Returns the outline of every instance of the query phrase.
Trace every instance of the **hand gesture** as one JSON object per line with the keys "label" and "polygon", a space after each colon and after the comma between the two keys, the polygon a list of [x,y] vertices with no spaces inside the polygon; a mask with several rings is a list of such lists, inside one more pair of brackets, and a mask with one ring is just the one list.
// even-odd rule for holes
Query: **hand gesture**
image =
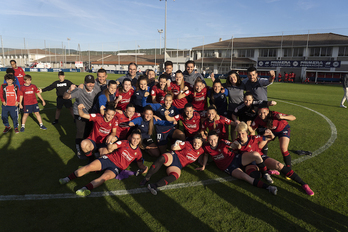
{"label": "hand gesture", "polygon": [[184,92],[188,90],[189,89],[188,86],[185,86],[183,90]]}
{"label": "hand gesture", "polygon": [[165,116],[167,116],[171,113],[167,110],[164,112]]}
{"label": "hand gesture", "polygon": [[70,91],[73,91],[76,87],[76,85],[72,84],[70,87]]}
{"label": "hand gesture", "polygon": [[215,81],[215,77],[214,73],[211,73],[210,77],[211,77],[213,83]]}
{"label": "hand gesture", "polygon": [[78,109],[82,110],[83,109],[86,107],[82,104],[79,104],[78,107]]}
{"label": "hand gesture", "polygon": [[144,95],[144,97],[148,97],[150,94],[147,90]]}
{"label": "hand gesture", "polygon": [[271,77],[275,77],[275,72],[276,71],[272,70],[269,72]]}

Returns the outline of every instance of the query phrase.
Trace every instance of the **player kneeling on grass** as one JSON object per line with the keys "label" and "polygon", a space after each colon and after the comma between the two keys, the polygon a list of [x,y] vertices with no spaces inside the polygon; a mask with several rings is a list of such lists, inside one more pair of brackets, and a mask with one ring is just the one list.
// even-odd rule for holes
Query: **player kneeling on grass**
{"label": "player kneeling on grass", "polygon": [[[289,178],[300,184],[305,191],[308,195],[313,196],[314,192],[310,188],[291,168],[284,165],[278,161],[269,157],[266,155],[262,154],[261,150],[267,143],[269,141],[273,140],[276,136],[268,129],[266,130],[264,136],[258,136],[248,135],[248,125],[242,121],[236,128],[238,134],[238,138],[233,142],[237,146],[237,150],[242,153],[245,152],[257,151],[261,156],[263,160],[266,167],[272,170],[277,170],[284,175]],[[260,177],[260,173],[257,171],[257,167],[254,165],[250,165],[246,167],[246,171],[250,176],[255,178]]]}
{"label": "player kneeling on grass", "polygon": [[265,179],[269,182],[271,182],[271,179],[264,164],[260,155],[256,152],[250,152],[242,154],[236,153],[229,150],[230,148],[234,149],[234,144],[226,140],[220,140],[216,131],[213,130],[208,132],[208,144],[204,146],[205,153],[203,161],[203,165],[200,169],[203,171],[205,168],[208,158],[208,154],[211,155],[217,167],[233,177],[244,180],[256,187],[263,188],[267,190],[271,193],[275,195],[277,194],[277,189],[275,186],[271,186],[265,183],[258,179],[253,178],[248,175],[242,170],[243,166],[250,164],[251,162],[255,162],[262,174]]}
{"label": "player kneeling on grass", "polygon": [[[30,75],[25,75],[24,78],[24,84],[20,89],[21,93],[20,100],[20,108],[23,109],[22,125],[20,131],[20,132],[24,132],[25,128],[25,124],[28,117],[30,113],[34,113],[39,123],[40,129],[45,130],[47,129],[43,124],[41,116],[39,112],[40,111],[36,97],[36,95],[39,97],[42,102],[42,105],[45,106],[46,104],[40,93],[40,91],[36,86],[36,85],[31,84],[32,78]],[[23,99],[23,104],[22,102]]]}
{"label": "player kneeling on grass", "polygon": [[129,140],[125,140],[119,141],[112,145],[112,149],[117,149],[110,153],[105,155],[85,166],[78,169],[72,173],[67,177],[59,179],[60,184],[65,184],[69,182],[69,181],[93,171],[98,171],[105,170],[103,174],[98,178],[92,181],[84,187],[76,191],[76,195],[81,196],[86,196],[90,194],[91,190],[99,186],[108,180],[113,179],[123,170],[124,170],[135,160],[137,160],[138,167],[142,170],[143,173],[146,173],[148,168],[143,164],[142,154],[139,146],[141,146],[141,133],[137,130],[132,132]]}
{"label": "player kneeling on grass", "polygon": [[88,138],[83,140],[81,143],[81,148],[86,156],[91,156],[93,151],[104,147],[108,144],[116,142],[118,139],[116,135],[117,122],[115,116],[115,103],[108,103],[106,110],[104,107],[104,115],[97,113],[88,114],[83,111],[85,107],[82,103],[78,107],[79,116],[93,122],[93,128]]}
{"label": "player kneeling on grass", "polygon": [[148,188],[153,195],[157,195],[157,188],[168,184],[176,180],[180,177],[181,171],[182,168],[196,161],[199,156],[205,152],[202,148],[203,143],[203,139],[201,135],[196,135],[192,142],[185,142],[178,140],[172,145],[171,149],[172,151],[164,154],[157,159],[151,166],[148,173],[145,178],[141,181],[140,185],[145,185],[150,179],[152,175],[158,171],[163,164],[167,167],[166,173],[169,175],[154,184],[148,184]]}

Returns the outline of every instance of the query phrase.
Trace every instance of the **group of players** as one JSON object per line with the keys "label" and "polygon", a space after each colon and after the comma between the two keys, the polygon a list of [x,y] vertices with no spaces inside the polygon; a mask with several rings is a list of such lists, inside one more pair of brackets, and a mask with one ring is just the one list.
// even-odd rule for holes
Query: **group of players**
{"label": "group of players", "polygon": [[[265,189],[276,196],[277,188],[271,185],[273,181],[270,175],[282,175],[299,183],[307,194],[311,196],[315,194],[309,187],[291,168],[291,159],[288,149],[290,138],[290,127],[287,121],[296,120],[295,116],[272,111],[268,107],[275,105],[275,101],[267,101],[267,86],[274,82],[275,72],[270,70],[270,78],[259,78],[254,67],[248,68],[248,78],[242,81],[237,72],[230,71],[224,84],[212,75],[213,86],[208,86],[202,76],[194,70],[195,64],[192,60],[185,63],[185,72],[178,70],[173,75],[173,63],[168,60],[165,64],[165,72],[156,79],[154,70],[147,70],[145,75],[138,75],[136,63],[129,64],[127,75],[116,80],[108,80],[106,71],[102,69],[98,70],[96,80],[93,75],[86,75],[84,84],[76,86],[63,78],[42,90],[49,91],[55,87],[57,91],[57,104],[58,118],[53,123],[58,123],[59,114],[63,104],[71,110],[71,99],[76,99],[72,111],[76,126],[76,147],[78,158],[94,157],[89,164],[76,170],[66,177],[58,180],[62,185],[93,171],[104,171],[102,175],[77,191],[77,195],[86,196],[90,194],[92,189],[120,175],[136,159],[139,169],[136,174],[147,173],[139,185],[146,185],[150,192],[156,196],[159,187],[167,185],[180,177],[182,168],[196,161],[202,166],[196,169],[204,171],[210,156],[219,169],[236,178],[244,180],[257,187]],[[285,165],[267,155],[268,148],[267,143],[272,141],[278,137]],[[165,164],[167,175],[156,183],[148,183],[153,175]],[[143,151],[158,158],[149,168],[144,165]],[[227,139],[231,136],[232,142]],[[180,128],[184,128],[184,132]]]}

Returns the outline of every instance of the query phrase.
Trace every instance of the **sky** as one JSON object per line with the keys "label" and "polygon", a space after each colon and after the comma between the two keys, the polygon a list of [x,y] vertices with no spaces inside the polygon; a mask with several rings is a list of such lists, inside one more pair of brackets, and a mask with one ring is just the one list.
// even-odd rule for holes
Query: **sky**
{"label": "sky", "polygon": [[[164,34],[159,34],[157,29],[164,29],[165,13],[165,1],[153,0],[106,0],[90,1],[64,0],[60,1],[48,0],[12,0],[10,1],[2,1],[0,11],[1,24],[0,29],[4,47],[23,48],[45,48],[63,47],[77,49],[79,43],[81,50],[95,50],[114,51],[126,49],[158,48],[164,46]],[[208,0],[167,0],[167,48],[189,49],[196,46],[216,42],[221,38],[225,40],[230,38],[281,35],[316,33],[326,33],[330,32],[348,35],[348,1],[326,0]]]}

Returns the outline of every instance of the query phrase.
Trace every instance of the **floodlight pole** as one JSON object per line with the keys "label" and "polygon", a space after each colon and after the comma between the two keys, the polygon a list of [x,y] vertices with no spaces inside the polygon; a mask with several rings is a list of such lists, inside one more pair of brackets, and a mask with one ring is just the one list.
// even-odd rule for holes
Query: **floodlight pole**
{"label": "floodlight pole", "polygon": [[161,54],[161,38],[161,33],[163,33],[163,29],[158,29],[158,32],[160,36],[159,40],[160,38],[159,42],[160,42],[159,44],[160,52],[159,54]]}
{"label": "floodlight pole", "polygon": [[[167,36],[166,38],[167,32],[166,34],[167,30],[167,0],[165,0],[165,23],[164,38],[164,62],[166,62],[166,42]],[[161,1],[163,0],[159,0]],[[174,1],[176,0],[172,0]]]}
{"label": "floodlight pole", "polygon": [[70,57],[70,42],[71,38],[67,38],[68,42],[68,45],[69,55]]}

